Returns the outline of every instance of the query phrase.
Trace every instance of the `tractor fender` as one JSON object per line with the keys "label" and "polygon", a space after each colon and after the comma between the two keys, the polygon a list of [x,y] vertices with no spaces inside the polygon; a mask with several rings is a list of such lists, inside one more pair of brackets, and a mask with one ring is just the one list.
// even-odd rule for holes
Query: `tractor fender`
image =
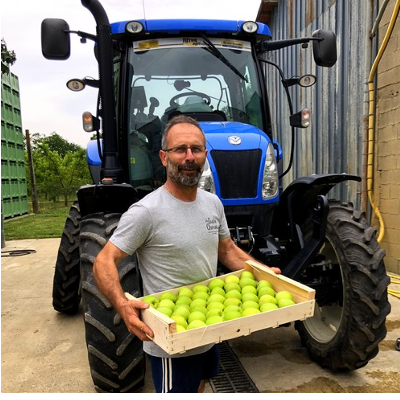
{"label": "tractor fender", "polygon": [[287,237],[288,233],[288,227],[296,225],[299,225],[309,217],[310,213],[314,206],[318,195],[324,196],[337,184],[347,180],[362,181],[358,175],[345,174],[318,174],[301,177],[293,181],[283,192],[280,197],[280,201],[278,205],[275,209],[271,229],[271,233],[277,237]]}
{"label": "tractor fender", "polygon": [[78,190],[77,195],[82,218],[87,215],[103,211],[107,213],[124,213],[131,205],[137,201],[139,197],[137,190],[128,184],[116,184],[111,179],[102,181],[105,182],[94,185],[89,185],[83,186]]}

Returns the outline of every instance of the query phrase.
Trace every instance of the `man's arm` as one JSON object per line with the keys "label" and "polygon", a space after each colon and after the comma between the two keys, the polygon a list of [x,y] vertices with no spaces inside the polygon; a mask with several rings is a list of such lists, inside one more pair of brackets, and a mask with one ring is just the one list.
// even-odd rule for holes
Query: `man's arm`
{"label": "man's arm", "polygon": [[[222,264],[228,268],[233,271],[243,269],[245,261],[251,260],[254,261],[259,262],[247,253],[235,245],[231,237],[228,237],[219,241],[218,252],[218,256],[219,260]],[[265,266],[270,269],[277,274],[281,273],[280,269],[276,267],[271,267]]]}
{"label": "man's arm", "polygon": [[151,340],[147,336],[154,337],[152,330],[139,319],[139,310],[148,308],[149,305],[140,301],[127,299],[121,286],[117,266],[121,260],[128,255],[110,242],[107,243],[95,259],[93,266],[94,277],[99,289],[108,299],[123,319],[129,332],[133,333],[143,341]]}

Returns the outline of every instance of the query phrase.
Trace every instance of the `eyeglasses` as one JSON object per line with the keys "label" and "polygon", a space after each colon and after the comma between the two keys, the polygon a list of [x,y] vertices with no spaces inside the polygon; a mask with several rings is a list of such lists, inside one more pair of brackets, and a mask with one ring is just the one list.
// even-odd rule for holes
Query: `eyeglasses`
{"label": "eyeglasses", "polygon": [[199,155],[203,154],[206,150],[204,146],[177,146],[167,149],[163,149],[163,151],[168,152],[172,152],[178,155],[186,155],[188,150],[189,149],[190,149],[193,155]]}

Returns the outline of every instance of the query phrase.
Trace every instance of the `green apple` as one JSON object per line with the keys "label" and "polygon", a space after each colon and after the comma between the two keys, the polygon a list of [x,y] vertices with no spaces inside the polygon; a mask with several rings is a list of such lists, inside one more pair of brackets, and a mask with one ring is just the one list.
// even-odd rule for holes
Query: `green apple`
{"label": "green apple", "polygon": [[185,327],[181,325],[177,324],[176,323],[176,327],[177,333],[181,332],[186,331]]}
{"label": "green apple", "polygon": [[170,292],[166,292],[162,294],[159,299],[160,299],[160,301],[164,299],[168,299],[174,302],[177,300],[177,296],[174,294]]}
{"label": "green apple", "polygon": [[278,309],[278,306],[276,304],[267,302],[268,303],[262,303],[264,304],[260,305],[260,311],[263,312],[270,311],[276,309]]}
{"label": "green apple", "polygon": [[239,286],[242,288],[246,286],[252,286],[256,288],[257,287],[257,283],[254,279],[248,278],[244,277],[246,278],[241,278],[239,282]]}
{"label": "green apple", "polygon": [[183,316],[179,315],[172,315],[171,318],[172,319],[175,321],[176,321],[177,325],[178,325],[184,326],[186,330],[188,324],[187,323],[186,319]]}
{"label": "green apple", "polygon": [[208,309],[204,306],[200,305],[196,305],[196,306],[190,308],[190,312],[199,311],[205,314],[206,314],[207,310]]}
{"label": "green apple", "polygon": [[286,298],[282,298],[278,300],[278,307],[280,308],[292,305],[296,304],[295,303],[293,300]]}
{"label": "green apple", "polygon": [[249,307],[244,310],[243,309],[242,316],[242,317],[247,316],[253,315],[257,314],[261,312],[258,308]]}
{"label": "green apple", "polygon": [[224,321],[227,321],[235,319],[241,317],[242,313],[242,311],[239,306],[237,309],[238,310],[230,310],[226,312],[224,312]]}
{"label": "green apple", "polygon": [[168,299],[163,299],[162,301],[161,299],[158,305],[158,309],[160,307],[167,307],[171,309],[172,310],[174,310],[175,306],[175,304],[172,300]]}
{"label": "green apple", "polygon": [[224,313],[222,310],[216,309],[212,309],[208,311],[207,310],[206,317],[207,319],[212,316],[217,316],[215,315],[223,317]]}
{"label": "green apple", "polygon": [[288,299],[293,300],[293,295],[288,291],[282,290],[284,291],[281,291],[277,292],[275,296],[278,301],[281,299]]}
{"label": "green apple", "polygon": [[238,283],[233,282],[232,282],[225,283],[224,288],[224,289],[226,293],[232,290],[236,290],[241,291],[241,288]]}
{"label": "green apple", "polygon": [[214,288],[218,287],[223,288],[223,287],[225,283],[221,278],[214,278],[209,282],[208,286],[211,292]]}
{"label": "green apple", "polygon": [[225,300],[223,304],[224,304],[225,308],[233,305],[236,306],[241,306],[242,302],[241,300],[235,297],[230,297]]}
{"label": "green apple", "polygon": [[196,306],[201,306],[206,307],[207,305],[207,301],[203,299],[197,298],[199,299],[192,300],[191,305],[190,303],[190,308],[192,308]]}
{"label": "green apple", "polygon": [[148,304],[152,307],[155,308],[157,308],[159,301],[159,299],[153,295],[148,295],[144,297],[143,296],[142,301]]}
{"label": "green apple", "polygon": [[240,306],[234,305],[231,305],[227,306],[224,310],[224,314],[232,312],[239,312],[241,315],[242,310]]}
{"label": "green apple", "polygon": [[183,307],[187,309],[188,310],[190,310],[190,305],[183,303],[179,304],[176,304],[175,308],[174,310],[179,307]]}
{"label": "green apple", "polygon": [[242,297],[241,292],[235,289],[233,289],[226,293],[225,297],[226,299],[228,298],[232,298],[232,297],[236,298],[240,300]]}
{"label": "green apple", "polygon": [[258,310],[259,306],[258,302],[253,301],[249,300],[245,302],[243,302],[241,308],[242,306],[242,310],[244,310],[248,308],[257,308]]}
{"label": "green apple", "polygon": [[225,307],[223,303],[217,302],[212,302],[207,305],[207,310],[214,310],[214,309],[222,311]]}
{"label": "green apple", "polygon": [[236,275],[227,275],[225,278],[225,284],[230,283],[238,283],[239,281],[239,277]]}
{"label": "green apple", "polygon": [[241,272],[240,279],[247,278],[249,278],[255,280],[255,278],[254,274],[250,271],[245,270]]}
{"label": "green apple", "polygon": [[249,293],[242,294],[242,302],[248,301],[249,300],[257,302],[259,301],[259,299],[257,295],[253,293],[247,292]]}
{"label": "green apple", "polygon": [[179,289],[178,293],[178,297],[183,295],[184,296],[190,297],[191,298],[193,294],[193,292],[190,288],[184,287],[183,287]]}
{"label": "green apple", "polygon": [[199,291],[205,292],[205,293],[209,294],[210,290],[206,285],[200,284],[195,286],[194,286],[192,290],[194,294],[195,293]]}
{"label": "green apple", "polygon": [[212,289],[210,293],[210,296],[214,294],[218,294],[224,296],[225,296],[225,290],[222,288],[220,287],[216,287]]}
{"label": "green apple", "polygon": [[191,297],[184,295],[180,295],[177,299],[175,303],[177,305],[179,305],[183,304],[190,305],[192,301]]}
{"label": "green apple", "polygon": [[200,311],[194,311],[190,313],[187,320],[189,324],[195,320],[199,320],[204,322],[206,321],[206,317],[204,313]]}
{"label": "green apple", "polygon": [[172,313],[172,309],[168,307],[162,306],[158,306],[157,308],[157,312],[158,311],[165,315],[169,317],[171,317]]}
{"label": "green apple", "polygon": [[257,294],[257,290],[254,286],[250,285],[252,286],[246,286],[241,289],[242,296],[243,295],[249,293]]}
{"label": "green apple", "polygon": [[222,322],[224,321],[224,317],[219,315],[215,315],[208,317],[206,321],[206,325],[209,325],[217,323]]}
{"label": "green apple", "polygon": [[269,281],[265,280],[260,280],[258,283],[258,289],[264,287],[268,287],[273,288],[272,284]]}
{"label": "green apple", "polygon": [[199,291],[198,291],[194,293],[192,299],[193,300],[199,299],[199,298],[204,300],[208,300],[209,296],[209,294],[205,292]]}
{"label": "green apple", "polygon": [[173,312],[172,315],[175,316],[175,315],[184,317],[185,319],[186,321],[188,317],[190,313],[190,312],[189,308],[186,308],[186,307],[182,305],[178,305]]}
{"label": "green apple", "polygon": [[225,300],[225,296],[224,296],[220,294],[214,294],[210,296],[207,302],[207,304],[209,304],[215,302],[223,303]]}
{"label": "green apple", "polygon": [[194,320],[188,325],[187,330],[194,329],[206,326],[206,323],[204,321],[198,320]]}
{"label": "green apple", "polygon": [[275,296],[275,292],[273,288],[267,287],[263,287],[258,290],[258,295],[260,299],[263,296],[269,294],[267,295]]}
{"label": "green apple", "polygon": [[270,303],[277,304],[277,301],[275,297],[268,294],[261,296],[258,301],[258,302],[260,306],[265,303]]}

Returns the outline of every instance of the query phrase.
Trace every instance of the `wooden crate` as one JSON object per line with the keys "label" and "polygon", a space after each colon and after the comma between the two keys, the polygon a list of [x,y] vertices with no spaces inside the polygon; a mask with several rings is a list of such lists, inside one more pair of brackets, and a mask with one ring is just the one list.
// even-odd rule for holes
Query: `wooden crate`
{"label": "wooden crate", "polygon": [[[293,298],[296,304],[281,308],[210,325],[177,333],[175,321],[151,307],[141,312],[141,318],[154,332],[154,342],[169,354],[183,353],[189,350],[206,344],[219,343],[226,340],[249,335],[254,332],[268,328],[273,328],[286,323],[298,320],[303,320],[313,316],[315,303],[315,290],[282,275],[277,275],[256,262],[248,261],[244,264],[244,269],[252,272],[257,280],[267,279],[273,286],[275,291],[288,290],[293,294]],[[184,286],[191,288],[199,284],[208,285],[211,279]],[[223,279],[230,274],[240,276],[243,270],[239,270],[219,277]],[[180,288],[166,290],[177,295]],[[127,292],[126,296],[130,299],[136,299]],[[157,298],[164,292],[154,294]]]}

